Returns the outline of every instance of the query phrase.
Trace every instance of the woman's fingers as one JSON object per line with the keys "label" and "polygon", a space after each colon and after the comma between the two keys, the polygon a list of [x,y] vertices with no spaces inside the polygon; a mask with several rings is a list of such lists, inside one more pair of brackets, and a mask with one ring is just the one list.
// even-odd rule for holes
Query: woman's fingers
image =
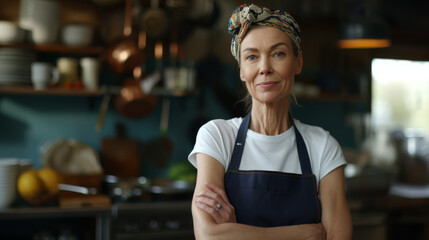
{"label": "woman's fingers", "polygon": [[196,206],[203,210],[209,214],[215,219],[217,223],[236,222],[235,209],[230,203],[228,199],[224,190],[212,184],[207,184],[206,189],[200,192],[194,196],[194,200],[196,204]]}
{"label": "woman's fingers", "polygon": [[[230,212],[233,212],[235,217],[235,210],[234,208],[229,201],[229,200],[224,189],[220,188],[213,184],[207,184],[206,187],[211,190],[220,195],[223,201],[222,203],[221,201],[222,206],[226,209],[228,209],[232,211],[228,211],[228,215],[230,215]],[[230,208],[226,208],[227,205]]]}
{"label": "woman's fingers", "polygon": [[212,190],[213,189],[208,188],[207,190],[204,190],[200,192],[197,196],[200,196],[212,199],[213,201],[214,199],[213,206],[215,209],[216,207],[216,206],[219,202],[222,205],[226,202],[222,196],[223,195],[217,192]]}
{"label": "woman's fingers", "polygon": [[229,201],[225,191],[223,190],[225,189],[220,188],[217,186],[213,184],[209,184],[211,183],[207,184],[206,183],[206,187],[216,193],[220,195],[222,198],[224,202],[228,202],[229,204]]}
{"label": "woman's fingers", "polygon": [[204,195],[197,195],[194,199],[195,201],[203,203],[206,205],[210,206],[211,208],[216,209],[216,205],[220,202],[208,196]]}
{"label": "woman's fingers", "polygon": [[205,212],[212,216],[218,224],[224,222],[223,219],[223,218],[212,206],[208,205],[204,202],[202,201],[198,201],[196,198],[195,202],[196,206],[201,209]]}

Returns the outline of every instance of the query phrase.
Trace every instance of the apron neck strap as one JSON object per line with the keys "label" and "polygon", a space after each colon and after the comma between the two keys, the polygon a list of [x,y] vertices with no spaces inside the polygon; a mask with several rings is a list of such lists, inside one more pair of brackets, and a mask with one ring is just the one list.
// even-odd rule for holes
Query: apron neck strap
{"label": "apron neck strap", "polygon": [[310,160],[306,146],[305,142],[304,142],[303,138],[295,124],[293,119],[292,118],[290,113],[289,115],[289,119],[294,129],[296,140],[297,149],[300,162],[300,163],[302,174],[312,174]]}
{"label": "apron neck strap", "polygon": [[248,129],[249,128],[251,112],[249,112],[243,120],[243,121],[240,126],[238,132],[235,142],[233,152],[230,163],[228,167],[228,170],[238,170],[240,164],[246,138]]}
{"label": "apron neck strap", "polygon": [[[238,170],[241,162],[241,159],[244,148],[246,138],[248,129],[249,128],[251,112],[249,112],[245,117],[239,128],[234,147],[230,163],[228,167],[228,171],[231,170]],[[291,123],[294,128],[296,138],[296,142],[298,153],[302,174],[312,174],[311,166],[310,164],[310,160],[305,143],[302,136],[298,130],[290,114],[289,115],[289,119]]]}

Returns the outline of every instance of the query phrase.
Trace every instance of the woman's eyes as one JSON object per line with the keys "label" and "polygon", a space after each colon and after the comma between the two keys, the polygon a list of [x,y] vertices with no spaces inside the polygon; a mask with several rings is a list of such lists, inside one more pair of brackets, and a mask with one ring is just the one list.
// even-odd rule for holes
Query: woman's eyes
{"label": "woman's eyes", "polygon": [[256,56],[254,55],[250,55],[245,58],[248,60],[252,60],[256,59]]}
{"label": "woman's eyes", "polygon": [[[276,57],[282,57],[286,55],[285,53],[281,51],[276,51],[278,52],[273,52],[275,53],[271,56]],[[246,60],[255,60],[259,57],[257,55],[254,54],[246,56]]]}
{"label": "woman's eyes", "polygon": [[276,57],[280,57],[285,56],[285,53],[283,52],[275,52],[274,55]]}

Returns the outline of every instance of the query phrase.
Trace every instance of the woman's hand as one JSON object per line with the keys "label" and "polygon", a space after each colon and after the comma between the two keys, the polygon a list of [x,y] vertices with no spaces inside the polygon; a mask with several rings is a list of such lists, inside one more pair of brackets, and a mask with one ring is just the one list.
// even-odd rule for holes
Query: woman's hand
{"label": "woman's hand", "polygon": [[224,189],[220,188],[213,184],[206,184],[207,189],[200,192],[194,197],[194,201],[197,207],[201,209],[213,217],[218,224],[223,223],[236,223],[236,216],[234,207],[230,203],[224,190]]}
{"label": "woman's hand", "polygon": [[317,223],[319,224],[310,224],[310,226],[314,228],[316,230],[317,234],[315,234],[314,238],[310,238],[312,239],[316,239],[325,240],[327,239],[327,233],[322,223]]}

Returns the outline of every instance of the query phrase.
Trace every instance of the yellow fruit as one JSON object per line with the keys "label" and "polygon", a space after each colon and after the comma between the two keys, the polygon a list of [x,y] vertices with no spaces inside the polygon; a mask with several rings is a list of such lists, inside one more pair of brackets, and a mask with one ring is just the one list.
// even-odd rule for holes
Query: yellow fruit
{"label": "yellow fruit", "polygon": [[45,192],[45,187],[43,182],[39,176],[38,172],[34,169],[30,169],[30,170],[25,171],[19,175],[17,186],[20,196],[30,203],[39,204],[40,201]]}
{"label": "yellow fruit", "polygon": [[61,176],[54,170],[50,168],[43,168],[37,172],[44,185],[46,191],[51,195],[57,194],[59,190],[57,185],[61,183]]}

